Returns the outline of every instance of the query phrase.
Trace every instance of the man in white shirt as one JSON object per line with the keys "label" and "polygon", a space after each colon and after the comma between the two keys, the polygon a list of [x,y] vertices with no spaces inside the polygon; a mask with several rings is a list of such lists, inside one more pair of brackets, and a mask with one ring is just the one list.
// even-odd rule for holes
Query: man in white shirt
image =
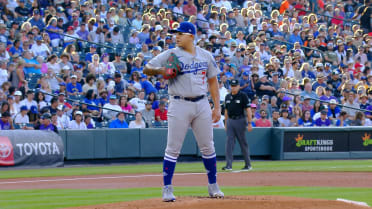
{"label": "man in white shirt", "polygon": [[144,110],[145,108],[145,106],[146,100],[144,100],[145,94],[142,90],[140,93],[139,91],[138,97],[136,97],[130,100],[129,102],[135,110],[136,111],[138,112]]}
{"label": "man in white shirt", "polygon": [[29,123],[29,118],[27,114],[28,108],[27,110],[27,106],[23,106],[20,108],[21,112],[17,114],[14,120],[14,123],[18,124]]}
{"label": "man in white shirt", "polygon": [[0,86],[5,82],[9,81],[8,80],[8,72],[6,68],[7,62],[5,61],[0,60]]}
{"label": "man in white shirt", "polygon": [[70,120],[68,116],[65,114],[64,113],[64,107],[61,103],[59,106],[58,104],[57,111],[57,126],[58,130],[65,129],[67,129],[69,125]]}
{"label": "man in white shirt", "polygon": [[36,39],[36,43],[32,45],[31,50],[30,50],[35,57],[37,56],[48,57],[51,53],[49,49],[46,44],[43,43],[43,40],[41,36],[37,36]]}
{"label": "man in white shirt", "polygon": [[14,102],[13,106],[16,108],[17,112],[20,112],[21,103],[22,101],[21,102],[22,92],[20,91],[16,91],[14,94]]}
{"label": "man in white shirt", "polygon": [[[111,95],[109,99],[109,103],[106,104],[102,107],[105,108],[109,108],[107,109],[103,109],[103,116],[107,119],[111,120],[115,120],[116,118],[117,113],[122,111],[121,107],[117,104],[117,99],[116,95]],[[112,109],[113,110],[108,110],[108,109]],[[115,110],[117,111],[112,111]]]}
{"label": "man in white shirt", "polygon": [[76,111],[75,113],[74,120],[70,121],[69,125],[69,129],[80,130],[86,130],[87,128],[85,123],[84,122],[83,117],[83,113],[80,111]]}
{"label": "man in white shirt", "polygon": [[222,102],[224,101],[226,96],[229,92],[228,91],[224,86],[222,81],[220,79],[219,82],[219,87],[220,101]]}
{"label": "man in white shirt", "polygon": [[28,90],[27,93],[27,97],[23,100],[21,102],[21,106],[27,106],[27,109],[31,109],[31,106],[36,106],[37,108],[37,104],[35,100],[34,99],[34,92],[30,90]]}

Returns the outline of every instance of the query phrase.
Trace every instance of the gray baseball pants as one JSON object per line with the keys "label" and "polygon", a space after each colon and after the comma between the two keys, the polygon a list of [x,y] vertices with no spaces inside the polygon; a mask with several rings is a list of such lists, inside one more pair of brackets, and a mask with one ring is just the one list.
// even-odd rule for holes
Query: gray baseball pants
{"label": "gray baseball pants", "polygon": [[241,151],[243,155],[246,166],[251,166],[249,150],[247,141],[245,137],[245,134],[247,125],[246,118],[245,117],[238,119],[237,120],[228,118],[227,121],[227,137],[225,154],[226,156],[226,167],[232,168],[233,156],[233,152],[235,144],[235,138],[237,138],[241,148]]}
{"label": "gray baseball pants", "polygon": [[206,97],[196,102],[186,101],[181,99],[177,99],[171,98],[170,103],[168,110],[168,133],[167,146],[165,151],[165,155],[175,158],[179,156],[183,143],[185,137],[189,127],[191,126],[193,132],[197,142],[199,149],[203,156],[207,156],[215,154],[215,151],[213,139],[212,114],[210,106]]}

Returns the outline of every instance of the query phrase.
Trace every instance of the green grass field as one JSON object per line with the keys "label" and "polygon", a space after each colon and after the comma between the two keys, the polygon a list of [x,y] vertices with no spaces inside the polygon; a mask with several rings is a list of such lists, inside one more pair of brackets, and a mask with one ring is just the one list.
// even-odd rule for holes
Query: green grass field
{"label": "green grass field", "polygon": [[[132,164],[116,166],[79,167],[59,168],[40,169],[10,170],[4,170],[0,172],[0,179],[9,178],[36,177],[70,176],[81,175],[123,174],[138,173],[160,173],[162,168],[162,163],[154,163],[152,164]],[[372,172],[372,160],[315,160],[311,161],[254,161],[252,165],[254,169],[253,172],[274,171],[332,171],[365,172]],[[202,162],[194,162],[192,163],[177,163],[176,172],[187,172],[191,173],[196,172],[205,172]],[[234,162],[233,166],[235,169],[239,169],[244,166],[242,162]],[[225,164],[222,161],[218,163],[218,171]]]}
{"label": "green grass field", "polygon": [[[93,189],[89,190],[69,189],[12,190],[0,190],[0,209],[6,209],[10,208],[19,209],[25,208],[45,209],[109,203],[142,199],[151,198],[160,198],[160,188],[133,188],[131,189]],[[221,187],[226,195],[279,195],[312,198],[335,200],[337,198],[343,198],[358,201],[362,201],[372,205],[372,188],[366,188],[297,187],[290,187],[266,186],[264,187]],[[161,173],[161,163],[154,164],[132,164],[117,166],[77,167],[45,169],[6,170],[0,171],[0,178],[43,177],[106,174],[150,173]],[[257,161],[253,162],[254,170],[251,172],[264,171],[336,171],[359,172],[372,172],[372,160],[321,160],[316,161]],[[175,196],[206,196],[207,192],[205,187],[176,187]],[[177,163],[176,172],[205,172],[202,163]],[[243,162],[236,162],[233,167],[239,169],[243,166]],[[218,165],[219,170],[223,166],[223,162],[219,162]]]}

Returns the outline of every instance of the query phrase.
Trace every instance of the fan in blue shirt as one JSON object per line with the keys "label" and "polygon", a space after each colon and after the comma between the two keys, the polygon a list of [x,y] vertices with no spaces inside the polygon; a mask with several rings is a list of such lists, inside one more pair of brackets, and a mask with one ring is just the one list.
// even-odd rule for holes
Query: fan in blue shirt
{"label": "fan in blue shirt", "polygon": [[323,110],[321,112],[321,116],[316,120],[315,121],[315,125],[318,126],[329,126],[331,125],[331,121],[327,118],[327,111]]}
{"label": "fan in blue shirt", "polygon": [[66,89],[69,95],[76,95],[82,92],[82,87],[80,83],[77,83],[77,77],[76,75],[72,75],[71,78],[71,83],[68,83]]}
{"label": "fan in blue shirt", "polygon": [[117,115],[117,119],[111,122],[109,126],[109,128],[128,128],[128,125],[126,121],[125,120],[125,113],[123,112],[119,112]]}

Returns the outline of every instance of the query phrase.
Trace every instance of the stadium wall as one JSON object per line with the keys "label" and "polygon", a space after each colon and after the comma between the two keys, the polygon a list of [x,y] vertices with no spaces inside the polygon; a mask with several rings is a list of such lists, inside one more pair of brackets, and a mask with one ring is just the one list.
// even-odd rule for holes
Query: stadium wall
{"label": "stadium wall", "polygon": [[[372,130],[369,128],[357,127],[350,127],[346,128],[255,128],[252,132],[246,133],[250,150],[251,156],[258,157],[268,157],[274,160],[329,159],[372,158]],[[159,158],[163,157],[164,151],[166,145],[167,129],[160,128],[150,129],[106,129],[86,130],[82,131],[78,130],[64,130],[60,131],[60,135],[65,146],[65,160],[133,158]],[[200,156],[194,136],[191,129],[187,132],[181,154],[191,156]],[[222,158],[225,154],[225,149],[226,133],[224,129],[214,129],[214,139],[217,155]],[[241,156],[240,146],[236,142],[234,153],[235,156]]]}

